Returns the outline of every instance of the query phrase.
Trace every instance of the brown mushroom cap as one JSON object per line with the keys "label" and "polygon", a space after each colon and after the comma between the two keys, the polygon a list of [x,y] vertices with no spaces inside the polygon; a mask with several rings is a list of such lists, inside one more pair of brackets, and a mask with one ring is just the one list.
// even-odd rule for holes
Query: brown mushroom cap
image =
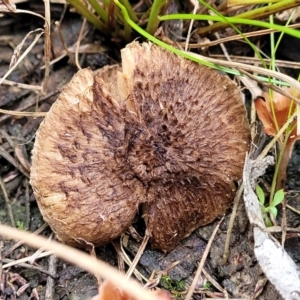
{"label": "brown mushroom cap", "polygon": [[117,68],[105,68],[95,75],[87,69],[78,72],[59,97],[45,118],[37,134],[32,160],[31,181],[40,208],[44,218],[63,241],[76,246],[91,243],[101,246],[119,236],[130,224],[140,204],[143,204],[143,210],[152,245],[164,251],[173,249],[179,241],[201,225],[205,225],[224,213],[233,201],[235,182],[241,177],[245,153],[248,149],[249,139],[249,130],[245,111],[238,88],[230,79],[207,67],[188,61],[149,43],[141,45],[135,42],[122,49],[122,61],[123,73],[117,73]]}

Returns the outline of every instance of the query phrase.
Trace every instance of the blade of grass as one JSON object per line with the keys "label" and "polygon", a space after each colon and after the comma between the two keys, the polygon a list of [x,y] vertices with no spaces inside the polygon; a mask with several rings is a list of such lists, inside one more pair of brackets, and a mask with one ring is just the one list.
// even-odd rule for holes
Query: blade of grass
{"label": "blade of grass", "polygon": [[263,4],[274,3],[279,2],[283,0],[227,0],[227,7],[237,6],[244,5],[261,4]]}
{"label": "blade of grass", "polygon": [[147,24],[146,31],[151,34],[154,34],[156,31],[158,27],[159,22],[158,16],[162,8],[166,3],[166,0],[154,0],[151,9],[149,19]]}
{"label": "blade of grass", "polygon": [[[255,45],[244,35],[242,31],[237,28],[234,24],[230,23],[229,24],[236,32],[240,34],[243,38],[253,50],[261,62],[264,68],[268,67],[267,66],[259,51]],[[204,0],[199,0],[200,3],[205,6],[210,10],[212,11],[218,16],[222,18],[227,21],[228,21],[224,16],[215,9],[208,4],[203,1]]]}
{"label": "blade of grass", "polygon": [[122,5],[123,4],[127,11],[131,20],[134,22],[138,22],[138,19],[131,5],[128,0],[121,0]]}
{"label": "blade of grass", "polygon": [[[250,71],[279,79],[299,89],[300,89],[300,83],[296,80],[291,77],[281,73],[258,67],[235,62],[229,62],[221,60],[214,59],[196,54],[195,53],[182,51],[171,46],[163,42],[150,34],[144,30],[131,20],[124,6],[118,0],[114,0],[117,5],[121,10],[127,23],[135,30],[140,34],[152,42],[180,56],[196,62],[219,70],[231,74],[241,76],[243,75],[241,70],[245,70]],[[289,95],[291,99],[296,100],[294,101],[299,102],[299,100],[291,95]],[[268,78],[265,78],[265,81],[268,81]],[[235,67],[237,69],[231,69]]]}
{"label": "blade of grass", "polygon": [[[278,3],[272,4],[268,6],[265,6],[254,9],[235,16],[236,18],[255,19],[263,18],[281,11],[291,8],[295,7],[300,4],[300,0],[283,0]],[[207,27],[199,28],[197,32],[200,35],[205,33],[212,32],[222,29],[224,29],[228,27],[228,25],[223,23],[216,23]]]}
{"label": "blade of grass", "polygon": [[107,33],[107,29],[105,24],[101,21],[98,18],[98,17],[91,12],[89,10],[84,4],[77,0],[67,0],[68,4],[69,3],[92,24],[98,29],[103,32]]}
{"label": "blade of grass", "polygon": [[252,20],[240,18],[232,17],[224,17],[222,18],[218,16],[203,15],[181,14],[171,14],[169,15],[165,15],[158,18],[162,21],[179,20],[177,19],[186,20],[190,20],[192,19],[206,21],[210,20],[211,21],[216,21],[222,23],[229,22],[227,23],[238,24],[243,24],[252,26],[256,26],[280,31],[297,38],[300,38],[300,31],[290,28],[286,28],[285,26],[274,24],[270,24],[267,22],[256,20]]}
{"label": "blade of grass", "polygon": [[94,8],[95,12],[99,15],[103,22],[107,25],[108,23],[108,15],[104,8],[95,0],[88,0],[92,7]]}

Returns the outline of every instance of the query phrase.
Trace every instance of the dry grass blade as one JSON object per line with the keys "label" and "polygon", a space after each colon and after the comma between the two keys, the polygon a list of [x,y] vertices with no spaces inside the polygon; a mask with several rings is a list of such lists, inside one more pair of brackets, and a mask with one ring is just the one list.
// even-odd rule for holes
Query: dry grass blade
{"label": "dry grass blade", "polygon": [[[230,57],[232,62],[235,62],[247,64],[255,64],[262,65],[262,64],[261,60],[256,57],[238,56],[233,56],[231,55]],[[279,60],[280,59],[276,60],[276,66],[278,67],[282,67],[294,69],[300,69],[300,63],[298,62],[293,61]],[[224,59],[225,61],[225,57],[224,55],[216,54],[211,54],[210,56],[211,58],[220,59]],[[267,58],[263,60],[266,65],[270,65],[271,63],[271,59]]]}
{"label": "dry grass blade", "polygon": [[[32,258],[32,256],[27,256],[29,257],[24,257],[24,258],[12,261],[11,261],[8,263],[2,266],[4,267],[1,268],[5,269],[8,268],[12,266],[19,265],[21,263],[29,262]],[[53,251],[48,251],[46,252],[40,253],[39,255],[34,258],[36,259],[49,256],[53,254]]]}
{"label": "dry grass blade", "polygon": [[[197,43],[193,44],[188,44],[188,48],[191,49],[196,49],[205,47],[209,47],[219,45],[220,43],[224,43],[234,41],[243,40],[245,36],[247,38],[251,37],[255,37],[272,33],[273,32],[278,32],[278,30],[266,29],[262,29],[264,30],[260,30],[251,32],[245,32],[244,31],[243,36],[238,34],[237,35],[221,38],[214,41]],[[289,28],[299,28],[300,24],[298,22],[297,24],[293,24],[285,27]],[[178,44],[183,47],[185,44],[185,42],[179,42]]]}
{"label": "dry grass blade", "polygon": [[45,32],[44,52],[45,68],[45,72],[43,84],[43,92],[45,92],[46,91],[50,75],[50,67],[51,47],[50,28],[51,21],[50,6],[49,0],[44,0],[45,6],[45,27],[44,34]]}
{"label": "dry grass blade", "polygon": [[[22,46],[23,44],[25,39],[27,39],[28,35],[37,31],[38,31],[42,30],[43,31],[38,34],[37,34],[30,46],[27,48],[21,56],[19,56],[19,53],[20,49],[18,49],[18,46],[14,54],[10,68],[0,81],[0,85],[2,84],[3,80],[7,78],[18,65],[31,50],[38,41],[40,37],[44,34],[44,32],[42,29],[38,29],[33,31],[32,31],[27,34],[20,45]],[[14,57],[18,58],[15,61]]]}
{"label": "dry grass blade", "polygon": [[185,300],[190,300],[193,294],[197,284],[203,268],[205,262],[208,255],[213,241],[216,235],[220,225],[222,222],[224,218],[224,216],[218,223],[213,232],[208,242],[205,250],[203,254],[196,273],[192,283],[187,294],[185,298]]}
{"label": "dry grass blade", "polygon": [[23,112],[15,111],[0,109],[0,113],[1,113],[14,116],[29,117],[43,117],[48,113],[46,112]]}
{"label": "dry grass blade", "polygon": [[136,255],[131,265],[126,274],[126,278],[129,278],[132,274],[142,255],[145,249],[150,237],[148,232],[146,231],[145,237],[144,238]]}
{"label": "dry grass blade", "polygon": [[127,279],[115,269],[106,263],[96,259],[81,251],[59,243],[54,241],[47,242],[45,238],[31,234],[27,232],[21,231],[5,225],[0,224],[0,235],[6,238],[10,238],[23,241],[30,246],[38,248],[42,246],[46,249],[55,253],[55,255],[64,260],[80,267],[96,276],[100,275],[104,278],[109,279],[133,297],[141,298],[144,300],[159,300],[159,298],[146,291],[137,283],[131,279]]}
{"label": "dry grass blade", "polygon": [[[4,258],[11,254],[11,253],[19,247],[23,245],[24,243],[19,241],[10,248],[3,253],[2,255]],[[43,232],[48,226],[48,224],[44,223],[41,227],[34,232],[34,234],[38,235],[39,234]]]}
{"label": "dry grass blade", "polygon": [[0,178],[0,185],[5,201],[7,209],[8,214],[10,219],[11,225],[15,227],[16,226],[14,218],[12,209],[10,203],[7,191],[4,183],[1,177]]}
{"label": "dry grass blade", "polygon": [[[234,62],[230,62],[223,60],[214,59],[190,52],[188,52],[188,54],[204,61],[206,61],[220,66],[232,68],[237,70],[243,74],[244,73],[249,73],[249,71],[269,77],[278,79],[289,84],[299,90],[300,90],[300,82],[289,76],[281,73],[256,66],[254,66],[246,64]],[[297,103],[300,104],[300,100],[298,99],[294,96],[289,94],[284,95],[293,100]],[[269,86],[272,90],[277,88],[273,85]],[[277,92],[284,93],[283,91],[276,90]]]}
{"label": "dry grass blade", "polygon": [[3,84],[11,86],[14,86],[20,88],[26,89],[34,91],[41,91],[42,89],[42,87],[41,86],[31,85],[27,84],[19,83],[12,81],[1,78],[0,79],[0,80],[2,83]]}
{"label": "dry grass blade", "polygon": [[27,177],[29,177],[29,173],[21,166],[17,163],[15,159],[1,146],[0,147],[0,156],[2,156],[4,158],[17,169]]}

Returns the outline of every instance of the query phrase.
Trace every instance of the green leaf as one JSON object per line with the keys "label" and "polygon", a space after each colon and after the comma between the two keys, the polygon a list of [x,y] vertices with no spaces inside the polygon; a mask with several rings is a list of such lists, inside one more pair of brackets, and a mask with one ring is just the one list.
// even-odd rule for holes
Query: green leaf
{"label": "green leaf", "polygon": [[263,191],[261,187],[257,184],[256,187],[256,193],[258,198],[261,205],[264,205],[265,201],[265,196]]}
{"label": "green leaf", "polygon": [[275,207],[281,203],[282,203],[283,199],[284,201],[284,195],[285,197],[283,189],[281,189],[276,192],[272,201],[270,204],[270,206]]}
{"label": "green leaf", "polygon": [[271,207],[270,205],[269,210],[270,212],[273,216],[275,219],[277,216],[277,208],[275,207]]}

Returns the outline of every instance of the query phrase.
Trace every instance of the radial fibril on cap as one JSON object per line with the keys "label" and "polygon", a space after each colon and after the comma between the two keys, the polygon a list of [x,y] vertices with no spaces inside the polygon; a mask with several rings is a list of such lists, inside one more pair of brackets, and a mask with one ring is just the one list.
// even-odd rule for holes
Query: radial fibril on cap
{"label": "radial fibril on cap", "polygon": [[249,131],[245,112],[238,87],[228,78],[211,69],[181,58],[154,45],[133,42],[122,51],[123,72],[108,77],[106,72],[117,72],[117,68],[103,70],[96,76],[88,69],[78,72],[48,113],[37,134],[33,157],[31,180],[42,214],[61,240],[74,245],[84,245],[84,241],[98,245],[105,244],[120,235],[130,224],[141,203],[153,246],[165,251],[171,250],[179,241],[201,225],[205,225],[224,213],[231,203],[234,193],[234,182],[241,177],[245,153],[248,149]]}

